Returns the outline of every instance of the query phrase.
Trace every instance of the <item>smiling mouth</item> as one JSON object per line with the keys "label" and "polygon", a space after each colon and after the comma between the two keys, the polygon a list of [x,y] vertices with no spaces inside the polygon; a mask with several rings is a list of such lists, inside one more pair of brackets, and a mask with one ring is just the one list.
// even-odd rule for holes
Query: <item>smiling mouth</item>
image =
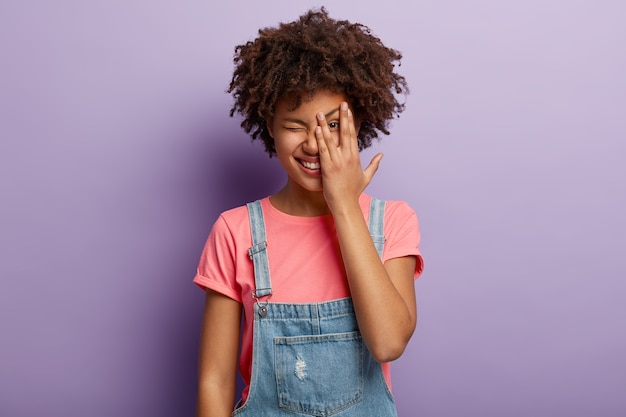
{"label": "smiling mouth", "polygon": [[301,160],[298,160],[300,164],[304,166],[305,168],[313,170],[319,170],[320,168],[320,163],[318,162],[309,162]]}

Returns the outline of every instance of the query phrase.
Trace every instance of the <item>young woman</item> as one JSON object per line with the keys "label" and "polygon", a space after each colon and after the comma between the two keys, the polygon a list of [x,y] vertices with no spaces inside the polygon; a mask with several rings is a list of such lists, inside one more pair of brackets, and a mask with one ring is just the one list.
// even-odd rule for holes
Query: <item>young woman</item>
{"label": "young woman", "polygon": [[[383,417],[396,415],[390,384],[389,363],[402,354],[416,326],[414,281],[422,271],[417,216],[405,202],[379,200],[363,193],[379,166],[383,154],[377,154],[363,171],[358,150],[368,147],[379,132],[388,134],[388,121],[404,109],[395,96],[408,92],[405,79],[393,70],[402,55],[384,45],[364,25],[331,19],[324,9],[307,13],[294,22],[260,30],[258,38],[236,48],[234,75],[229,90],[236,100],[230,116],[237,112],[243,116],[242,127],[256,140],[262,140],[270,156],[276,156],[288,176],[284,187],[269,197],[222,213],[214,225],[203,252],[194,282],[207,291],[200,348],[198,416],[294,416]],[[246,386],[234,412],[237,364]]]}

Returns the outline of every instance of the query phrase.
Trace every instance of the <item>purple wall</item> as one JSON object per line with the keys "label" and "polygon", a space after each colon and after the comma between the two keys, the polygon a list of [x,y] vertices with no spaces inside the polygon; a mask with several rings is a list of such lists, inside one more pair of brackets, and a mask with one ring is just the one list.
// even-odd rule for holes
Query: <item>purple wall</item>
{"label": "purple wall", "polygon": [[[233,46],[254,37],[257,28],[297,17],[313,2],[275,1],[254,8],[240,1],[1,1],[0,8],[0,415],[10,417],[117,417],[193,415],[196,357],[203,296],[191,283],[200,249],[216,216],[222,210],[272,192],[284,181],[276,160],[268,160],[228,116],[230,98],[224,92],[230,79]],[[416,285],[421,319],[408,351],[395,367],[394,387],[401,417],[514,416],[626,416],[626,331],[624,243],[626,124],[626,5],[610,0],[495,1],[479,0],[353,3],[327,1],[331,15],[367,23],[385,42],[405,53],[402,69],[413,88],[405,115],[393,124],[393,134],[366,155],[382,150],[386,156],[369,191],[384,198],[408,200],[421,217],[426,271]]]}

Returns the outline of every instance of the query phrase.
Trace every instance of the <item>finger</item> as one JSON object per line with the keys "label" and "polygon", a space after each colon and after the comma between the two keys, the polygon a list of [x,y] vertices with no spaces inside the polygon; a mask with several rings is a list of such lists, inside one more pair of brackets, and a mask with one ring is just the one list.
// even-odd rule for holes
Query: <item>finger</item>
{"label": "finger", "polygon": [[340,147],[351,148],[351,139],[352,139],[350,130],[349,111],[348,103],[344,101],[341,103],[339,113],[340,121],[339,119],[340,125],[339,143],[338,146]]}
{"label": "finger", "polygon": [[353,114],[352,110],[348,108],[347,110],[348,124],[348,128],[350,141],[349,145],[352,152],[359,153],[357,133],[356,132],[355,123]]}
{"label": "finger", "polygon": [[330,158],[329,150],[327,144],[326,139],[325,141],[323,130],[321,126],[316,126],[315,131],[315,137],[317,141],[318,151],[320,156],[320,160],[323,165],[323,161]]}
{"label": "finger", "polygon": [[363,170],[367,183],[368,185],[377,171],[380,165],[380,163],[383,157],[383,153],[378,153],[380,154],[375,155],[370,162],[364,171]]}
{"label": "finger", "polygon": [[318,131],[321,132],[321,138],[324,142],[329,154],[331,157],[335,153],[337,149],[337,145],[329,128],[324,114],[320,112],[317,115],[318,125],[316,128],[316,135]]}

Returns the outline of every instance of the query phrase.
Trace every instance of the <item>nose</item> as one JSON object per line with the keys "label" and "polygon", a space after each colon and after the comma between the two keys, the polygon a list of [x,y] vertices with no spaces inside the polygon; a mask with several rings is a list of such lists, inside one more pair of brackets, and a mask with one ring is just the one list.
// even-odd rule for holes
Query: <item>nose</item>
{"label": "nose", "polygon": [[308,155],[313,156],[317,155],[319,151],[316,137],[315,136],[315,130],[312,130],[307,136],[305,141],[302,144],[302,149],[304,153]]}

